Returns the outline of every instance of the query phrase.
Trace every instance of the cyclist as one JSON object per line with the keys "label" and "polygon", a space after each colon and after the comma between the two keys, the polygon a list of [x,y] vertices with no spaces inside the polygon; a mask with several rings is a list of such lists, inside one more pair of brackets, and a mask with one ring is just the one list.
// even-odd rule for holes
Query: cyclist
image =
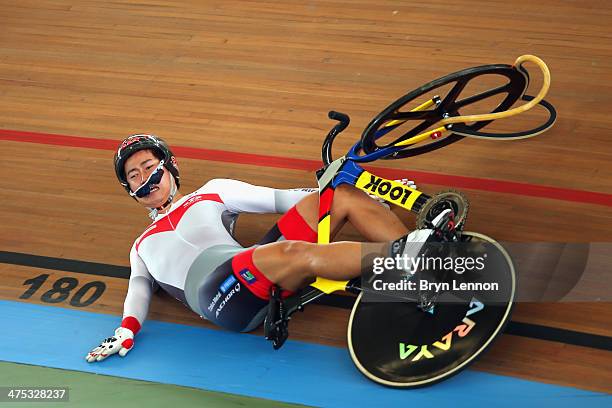
{"label": "cyclist", "polygon": [[[335,280],[346,280],[360,275],[363,243],[353,242],[339,242],[323,245],[316,244],[319,196],[316,189],[296,189],[284,190],[258,186],[231,179],[213,179],[192,193],[183,196],[179,191],[180,177],[177,161],[167,144],[161,138],[147,134],[137,134],[128,137],[120,144],[114,158],[115,172],[121,184],[137,202],[148,209],[153,222],[135,241],[130,252],[131,273],[120,327],[85,357],[88,362],[100,361],[115,353],[124,357],[133,346],[133,338],[139,331],[146,317],[153,292],[160,287],[205,319],[232,331],[250,331],[263,322],[269,300],[269,288],[276,283],[286,294],[304,287],[318,276]],[[331,230],[333,235],[348,221],[368,242],[375,242],[373,250],[387,254],[390,242],[407,235],[408,231],[396,215],[383,205],[352,186],[343,185],[336,189],[331,210]],[[244,213],[285,213],[258,244],[250,248],[244,248],[234,239],[233,232],[237,216]],[[414,233],[408,236],[408,241],[423,241]]]}

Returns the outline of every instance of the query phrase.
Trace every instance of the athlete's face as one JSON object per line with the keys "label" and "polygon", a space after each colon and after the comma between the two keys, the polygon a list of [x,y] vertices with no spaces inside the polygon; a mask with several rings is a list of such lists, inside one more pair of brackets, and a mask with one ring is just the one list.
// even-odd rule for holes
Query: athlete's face
{"label": "athlete's face", "polygon": [[[136,191],[140,186],[146,182],[148,178],[156,169],[161,161],[155,156],[151,150],[140,150],[129,157],[125,163],[124,168],[128,183],[131,191]],[[163,168],[164,172],[163,176],[158,185],[153,185],[150,194],[142,198],[136,197],[137,201],[146,207],[155,208],[162,206],[167,200],[171,191],[171,175],[167,169]]]}

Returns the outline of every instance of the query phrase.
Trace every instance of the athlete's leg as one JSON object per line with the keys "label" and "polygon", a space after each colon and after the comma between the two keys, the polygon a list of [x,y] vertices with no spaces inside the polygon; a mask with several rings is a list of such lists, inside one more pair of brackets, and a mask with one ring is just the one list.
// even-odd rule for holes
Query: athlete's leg
{"label": "athlete's leg", "polygon": [[252,254],[252,260],[255,267],[268,279],[285,289],[294,291],[310,283],[318,276],[333,280],[347,280],[360,276],[363,259],[372,256],[383,256],[388,254],[390,243],[375,243],[339,242],[323,245],[300,241],[282,241],[256,247]]}
{"label": "athlete's leg", "polygon": [[[370,198],[367,194],[351,185],[344,184],[339,186],[335,189],[331,212],[331,230],[334,235],[348,220],[367,241],[374,242],[391,241],[407,234],[408,230],[394,213],[377,201]],[[314,193],[300,200],[297,205],[297,210],[313,230],[317,231],[319,200],[318,193]]]}
{"label": "athlete's leg", "polygon": [[[240,262],[287,290],[297,290],[312,281],[318,276],[334,280],[346,280],[360,276],[363,256],[379,255],[387,255],[389,242],[406,235],[408,230],[393,212],[353,186],[343,185],[336,188],[331,210],[331,228],[332,234],[336,232],[348,221],[369,241],[380,241],[376,243],[340,242],[324,245],[315,244],[318,219],[319,196],[317,192],[304,198],[297,205],[281,218],[275,226],[260,242],[261,246],[242,254]],[[282,235],[287,241],[274,242]]]}

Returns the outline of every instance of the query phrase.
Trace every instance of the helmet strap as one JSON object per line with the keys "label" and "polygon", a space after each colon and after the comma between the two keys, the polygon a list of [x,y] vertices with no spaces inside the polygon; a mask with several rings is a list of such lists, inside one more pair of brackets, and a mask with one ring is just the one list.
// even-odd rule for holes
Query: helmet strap
{"label": "helmet strap", "polygon": [[160,211],[167,209],[171,205],[174,198],[178,190],[176,183],[172,174],[170,174],[170,178],[172,186],[171,187],[171,191],[169,196],[165,203],[159,207],[155,208],[149,208],[149,217],[154,221]]}

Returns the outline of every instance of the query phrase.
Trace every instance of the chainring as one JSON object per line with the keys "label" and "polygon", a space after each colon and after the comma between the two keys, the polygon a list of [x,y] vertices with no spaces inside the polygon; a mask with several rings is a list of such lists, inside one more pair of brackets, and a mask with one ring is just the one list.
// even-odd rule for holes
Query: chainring
{"label": "chainring", "polygon": [[467,218],[469,207],[469,202],[464,194],[456,190],[445,190],[438,193],[427,200],[418,213],[416,221],[416,229],[424,229],[428,228],[428,222],[430,222],[443,211],[449,208],[452,209],[455,215],[455,222],[456,228],[461,229],[464,225]]}

